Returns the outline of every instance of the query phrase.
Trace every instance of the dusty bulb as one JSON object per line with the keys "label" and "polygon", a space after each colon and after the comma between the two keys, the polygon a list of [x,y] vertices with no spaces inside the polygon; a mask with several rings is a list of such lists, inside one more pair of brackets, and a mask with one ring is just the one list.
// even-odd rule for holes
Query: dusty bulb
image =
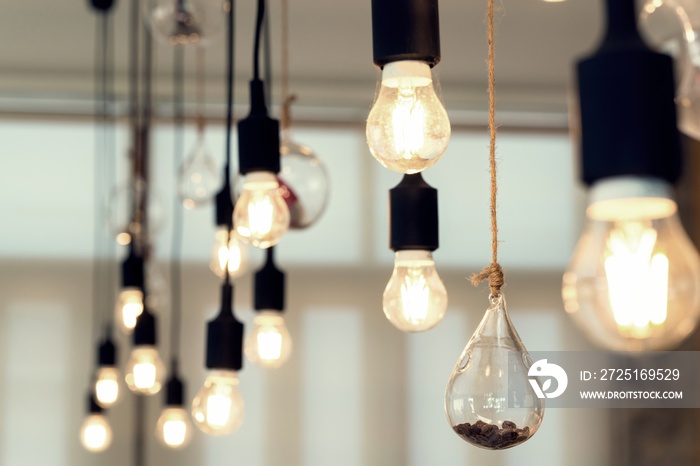
{"label": "dusty bulb", "polygon": [[282,313],[275,310],[263,310],[256,314],[253,324],[253,328],[246,338],[245,343],[245,354],[251,362],[265,368],[277,368],[283,365],[290,357],[292,350],[292,339],[284,320]]}
{"label": "dusty bulb", "polygon": [[397,252],[395,256],[395,268],[383,294],[383,307],[386,317],[394,326],[403,331],[410,332],[416,332],[428,330],[437,325],[444,317],[447,306],[447,291],[436,270],[432,255],[429,251],[415,250],[403,250]]}
{"label": "dusty bulb", "polygon": [[537,396],[528,380],[528,373],[532,361],[507,314],[504,295],[490,298],[490,305],[480,324],[467,344],[452,372],[445,392],[445,409],[449,424],[457,435],[467,442],[479,447],[493,450],[510,448],[528,440],[536,433],[541,424],[544,413],[544,401]]}
{"label": "dusty bulb", "polygon": [[104,414],[100,413],[90,413],[82,424],[80,432],[80,439],[82,444],[85,449],[91,452],[102,452],[109,448],[111,444],[113,435],[111,427]]}
{"label": "dusty bulb", "polygon": [[180,45],[208,43],[221,30],[226,2],[222,0],[150,0],[143,3],[146,7],[145,15],[148,19],[154,36],[161,42],[173,45]]}
{"label": "dusty bulb", "polygon": [[143,294],[140,289],[128,287],[121,290],[119,294],[115,309],[115,320],[119,328],[126,334],[130,334],[134,329],[138,317],[143,311],[144,307],[143,298]]}
{"label": "dusty bulb", "polygon": [[383,69],[380,91],[368,117],[366,129],[367,140],[372,155],[385,167],[398,172],[409,174],[417,173],[431,166],[438,161],[447,148],[451,131],[449,119],[443,106],[435,92],[431,70],[428,64],[420,61],[399,61],[386,64]]}
{"label": "dusty bulb", "polygon": [[112,406],[117,402],[120,393],[119,380],[119,370],[115,367],[100,367],[97,372],[94,390],[96,401],[101,408],[108,408]]}
{"label": "dusty bulb", "polygon": [[224,278],[227,270],[232,279],[243,275],[247,272],[249,255],[247,246],[240,241],[234,231],[229,231],[227,226],[220,226],[216,232],[210,264],[210,268],[219,278]]}
{"label": "dusty bulb", "polygon": [[237,430],[242,424],[244,419],[244,403],[240,393],[238,376],[237,372],[229,370],[212,370],[207,377],[202,388],[193,399],[192,406],[192,416],[197,427],[207,434],[217,436],[230,434]]}
{"label": "dusty bulb", "polygon": [[210,155],[205,143],[204,139],[200,136],[194,149],[181,167],[178,183],[178,191],[185,208],[190,209],[208,204],[219,189],[221,184],[221,180],[216,165]]}
{"label": "dusty bulb", "polygon": [[166,406],[163,410],[157,422],[155,433],[157,438],[164,446],[175,449],[183,448],[189,444],[192,437],[192,433],[193,427],[189,419],[189,415],[184,408],[177,406]]}
{"label": "dusty bulb", "polygon": [[591,188],[589,205],[586,212],[587,223],[563,279],[562,294],[566,310],[592,341],[605,349],[641,351],[674,349],[696,328],[700,314],[700,257],[682,227],[677,215],[677,206],[671,194],[671,186],[660,180],[651,178],[621,177],[601,180]]}
{"label": "dusty bulb", "polygon": [[276,176],[269,172],[252,172],[244,177],[242,192],[235,205],[233,217],[233,222],[238,235],[241,240],[256,247],[265,249],[278,243],[289,228],[290,214],[286,203],[283,198]]}
{"label": "dusty bulb", "polygon": [[166,372],[165,366],[159,355],[156,347],[143,345],[145,346],[135,346],[131,353],[130,358],[125,369],[126,373],[125,379],[130,390],[139,393],[147,395],[152,395],[158,393],[162,387]]}

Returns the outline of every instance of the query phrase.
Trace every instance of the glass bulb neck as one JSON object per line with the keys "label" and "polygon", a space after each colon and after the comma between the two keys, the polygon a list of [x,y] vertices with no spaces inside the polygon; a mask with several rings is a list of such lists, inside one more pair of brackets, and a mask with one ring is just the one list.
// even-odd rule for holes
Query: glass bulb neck
{"label": "glass bulb neck", "polygon": [[592,220],[607,221],[646,220],[666,218],[675,214],[677,210],[677,204],[674,199],[672,185],[666,181],[659,178],[649,177],[622,176],[602,179],[594,184],[590,191],[589,202],[586,212],[588,218]]}
{"label": "glass bulb neck", "polygon": [[427,63],[422,61],[403,60],[389,63],[385,65],[382,71],[382,85],[394,88],[399,87],[403,85],[413,87],[422,87],[432,84],[432,76],[430,67]]}

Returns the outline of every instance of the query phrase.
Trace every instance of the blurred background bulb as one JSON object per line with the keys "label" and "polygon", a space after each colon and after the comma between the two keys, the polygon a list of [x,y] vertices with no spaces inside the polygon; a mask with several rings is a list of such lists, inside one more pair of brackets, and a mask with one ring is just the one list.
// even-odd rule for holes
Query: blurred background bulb
{"label": "blurred background bulb", "polygon": [[100,367],[97,372],[94,390],[96,401],[102,408],[108,408],[114,405],[119,398],[120,391],[119,382],[119,370],[115,367]]}
{"label": "blurred background bulb", "polygon": [[147,0],[144,4],[146,8],[145,14],[154,35],[159,41],[173,45],[202,44],[210,43],[217,35],[222,28],[225,10],[228,6],[228,1],[220,0]]}
{"label": "blurred background bulb", "polygon": [[443,106],[436,94],[429,64],[418,61],[399,61],[386,64],[383,69],[380,91],[367,119],[366,134],[371,154],[385,167],[401,173],[411,174],[420,172],[436,163],[445,151],[449,141],[451,130],[449,119]]}
{"label": "blurred background bulb", "polygon": [[679,119],[678,124],[681,131],[696,140],[700,140],[700,3],[695,0],[647,0],[641,13],[641,29],[650,44],[661,51],[670,54],[675,58],[676,68],[676,77],[678,82],[676,98]]}
{"label": "blurred background bulb", "polygon": [[238,240],[234,231],[229,231],[227,226],[219,226],[216,232],[215,240],[212,251],[212,255],[210,263],[210,268],[219,278],[224,278],[227,270],[229,274],[232,278],[242,276],[247,272],[248,266],[248,250],[247,246]]}
{"label": "blurred background bulb", "polygon": [[290,229],[302,229],[313,225],[322,215],[327,205],[329,196],[329,181],[327,171],[323,163],[310,148],[296,143],[291,138],[290,129],[282,130],[280,151],[282,168],[278,178],[283,197],[287,204],[290,214]]}
{"label": "blurred background bulb", "polygon": [[283,365],[290,357],[292,350],[292,339],[285,323],[284,318],[281,312],[274,310],[263,310],[256,314],[253,324],[253,328],[246,338],[245,343],[245,351],[246,355],[250,361],[262,367],[271,368],[277,368]]}
{"label": "blurred background bulb", "polygon": [[212,370],[206,379],[202,388],[193,399],[192,408],[192,416],[197,427],[207,434],[217,436],[230,434],[239,428],[243,422],[244,416],[244,403],[240,393],[238,376],[237,372],[229,370]]}
{"label": "blurred background bulb", "polygon": [[563,279],[562,294],[565,308],[592,341],[604,348],[615,350],[667,350],[676,347],[695,329],[700,315],[700,257],[680,224],[670,185],[657,179],[622,177],[598,181],[591,190],[590,201],[586,212],[587,223]]}
{"label": "blurred background bulb", "polygon": [[111,427],[104,414],[92,413],[87,416],[81,427],[80,434],[81,442],[84,448],[91,452],[102,452],[109,448],[111,444],[113,435]]}
{"label": "blurred background bulb", "polygon": [[162,361],[156,348],[152,346],[136,346],[132,351],[126,367],[126,376],[125,378],[130,390],[139,393],[147,395],[151,395],[160,391],[166,374],[166,369]]}
{"label": "blurred background bulb", "polygon": [[176,406],[167,406],[162,412],[157,422],[155,433],[157,438],[164,446],[175,449],[183,448],[188,445],[192,437],[192,433],[193,427],[189,419],[189,415],[184,408]]}
{"label": "blurred background bulb", "polygon": [[245,242],[259,248],[267,248],[278,243],[283,235],[288,230],[290,222],[290,212],[282,196],[282,191],[275,175],[269,172],[252,172],[244,177],[242,192],[235,205],[233,217],[233,222],[239,237]]}
{"label": "blurred background bulb", "polygon": [[395,268],[383,294],[383,307],[386,317],[394,326],[403,331],[410,332],[424,331],[433,328],[443,319],[447,306],[447,294],[446,289],[436,270],[430,251],[414,250],[397,251],[395,257]]}
{"label": "blurred background bulb", "polygon": [[161,194],[152,189],[147,189],[146,184],[142,179],[118,186],[113,189],[107,202],[107,226],[119,245],[127,245],[131,243],[133,237],[141,235],[141,224],[139,216],[140,209],[139,204],[139,199],[147,199],[148,219],[148,234],[153,238],[164,227],[166,217]]}
{"label": "blurred background bulb", "polygon": [[142,313],[144,308],[143,297],[143,293],[140,289],[128,287],[121,290],[118,297],[115,310],[115,320],[119,328],[126,334],[130,334],[135,327],[138,316]]}
{"label": "blurred background bulb", "polygon": [[178,182],[178,191],[185,208],[190,209],[208,204],[212,200],[216,193],[220,188],[221,180],[215,163],[211,157],[205,143],[203,137],[198,137],[197,143],[194,149],[181,167]]}

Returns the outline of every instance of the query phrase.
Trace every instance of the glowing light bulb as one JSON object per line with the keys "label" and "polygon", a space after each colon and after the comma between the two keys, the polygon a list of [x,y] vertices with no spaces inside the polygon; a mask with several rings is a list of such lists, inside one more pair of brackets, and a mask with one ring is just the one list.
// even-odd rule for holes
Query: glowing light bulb
{"label": "glowing light bulb", "polygon": [[86,450],[93,452],[102,452],[109,448],[111,444],[113,435],[111,427],[106,418],[103,414],[92,413],[87,416],[81,427],[80,434],[81,443]]}
{"label": "glowing light bulb", "polygon": [[135,327],[137,318],[143,311],[144,307],[143,298],[143,294],[141,290],[137,288],[125,288],[120,291],[115,310],[116,314],[115,319],[122,331],[127,334],[131,333]]}
{"label": "glowing light bulb", "polygon": [[245,244],[241,243],[236,236],[235,232],[230,232],[226,226],[220,226],[217,230],[210,263],[210,269],[221,278],[225,278],[226,269],[231,277],[238,277],[243,275],[247,272],[248,266],[248,250]]}
{"label": "glowing light bulb", "polygon": [[278,243],[284,233],[288,230],[290,222],[290,215],[288,207],[283,198],[276,176],[268,172],[252,172],[245,177],[242,192],[236,203],[233,216],[233,222],[240,239],[259,248],[267,248]]}
{"label": "glowing light bulb", "polygon": [[150,395],[159,392],[162,386],[166,371],[163,363],[156,348],[152,346],[136,346],[132,351],[126,367],[126,381],[130,389],[135,392]]}
{"label": "glowing light bulb", "polygon": [[221,184],[221,179],[218,174],[217,168],[209,153],[204,140],[202,136],[200,136],[194,149],[188,158],[183,164],[181,168],[178,183],[178,191],[185,208],[190,209],[208,204],[213,198]]}
{"label": "glowing light bulb", "polygon": [[449,141],[451,130],[449,119],[442,104],[436,95],[429,65],[419,61],[398,61],[385,65],[382,74],[381,88],[367,120],[366,135],[371,153],[383,166],[397,172],[411,174],[420,172],[436,163],[445,151]]}
{"label": "glowing light bulb", "polygon": [[195,397],[192,404],[192,416],[197,427],[207,434],[218,436],[230,434],[239,428],[243,422],[244,416],[244,403],[240,393],[238,375],[236,371],[222,370],[212,370],[206,379],[203,387]]}
{"label": "glowing light bulb", "polygon": [[175,449],[183,448],[188,445],[192,437],[192,425],[190,422],[188,413],[182,407],[167,406],[162,412],[157,422],[155,433],[157,438],[164,446]]}
{"label": "glowing light bulb", "polygon": [[437,325],[444,317],[447,306],[447,291],[436,270],[430,251],[404,250],[396,253],[393,273],[385,289],[383,297],[383,309],[388,320],[399,329],[408,332],[416,332],[428,330]]}
{"label": "glowing light bulb", "polygon": [[665,350],[674,348],[693,331],[700,317],[700,257],[682,228],[676,213],[677,207],[671,195],[671,187],[664,182],[652,179],[626,177],[599,181],[592,187],[590,204],[586,212],[588,222],[563,279],[562,294],[566,310],[593,341],[602,347],[614,350]]}
{"label": "glowing light bulb", "polygon": [[252,330],[246,338],[245,343],[245,353],[250,361],[260,366],[268,368],[277,368],[283,365],[290,357],[292,350],[292,339],[285,323],[284,318],[281,312],[273,310],[264,310],[255,316]]}
{"label": "glowing light bulb", "polygon": [[120,391],[119,386],[119,370],[115,367],[100,367],[97,372],[94,390],[96,401],[102,408],[108,408],[115,404],[118,400]]}

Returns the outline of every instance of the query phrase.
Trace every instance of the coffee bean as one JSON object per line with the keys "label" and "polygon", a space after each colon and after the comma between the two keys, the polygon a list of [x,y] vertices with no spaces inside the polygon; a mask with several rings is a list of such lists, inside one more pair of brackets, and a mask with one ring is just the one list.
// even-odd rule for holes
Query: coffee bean
{"label": "coffee bean", "polygon": [[503,427],[499,429],[497,425],[485,423],[479,419],[475,424],[466,423],[453,426],[454,431],[465,440],[471,443],[491,449],[503,449],[523,442],[529,438],[530,434],[529,426],[526,426],[522,429],[518,429],[515,423],[507,420],[502,423]]}

